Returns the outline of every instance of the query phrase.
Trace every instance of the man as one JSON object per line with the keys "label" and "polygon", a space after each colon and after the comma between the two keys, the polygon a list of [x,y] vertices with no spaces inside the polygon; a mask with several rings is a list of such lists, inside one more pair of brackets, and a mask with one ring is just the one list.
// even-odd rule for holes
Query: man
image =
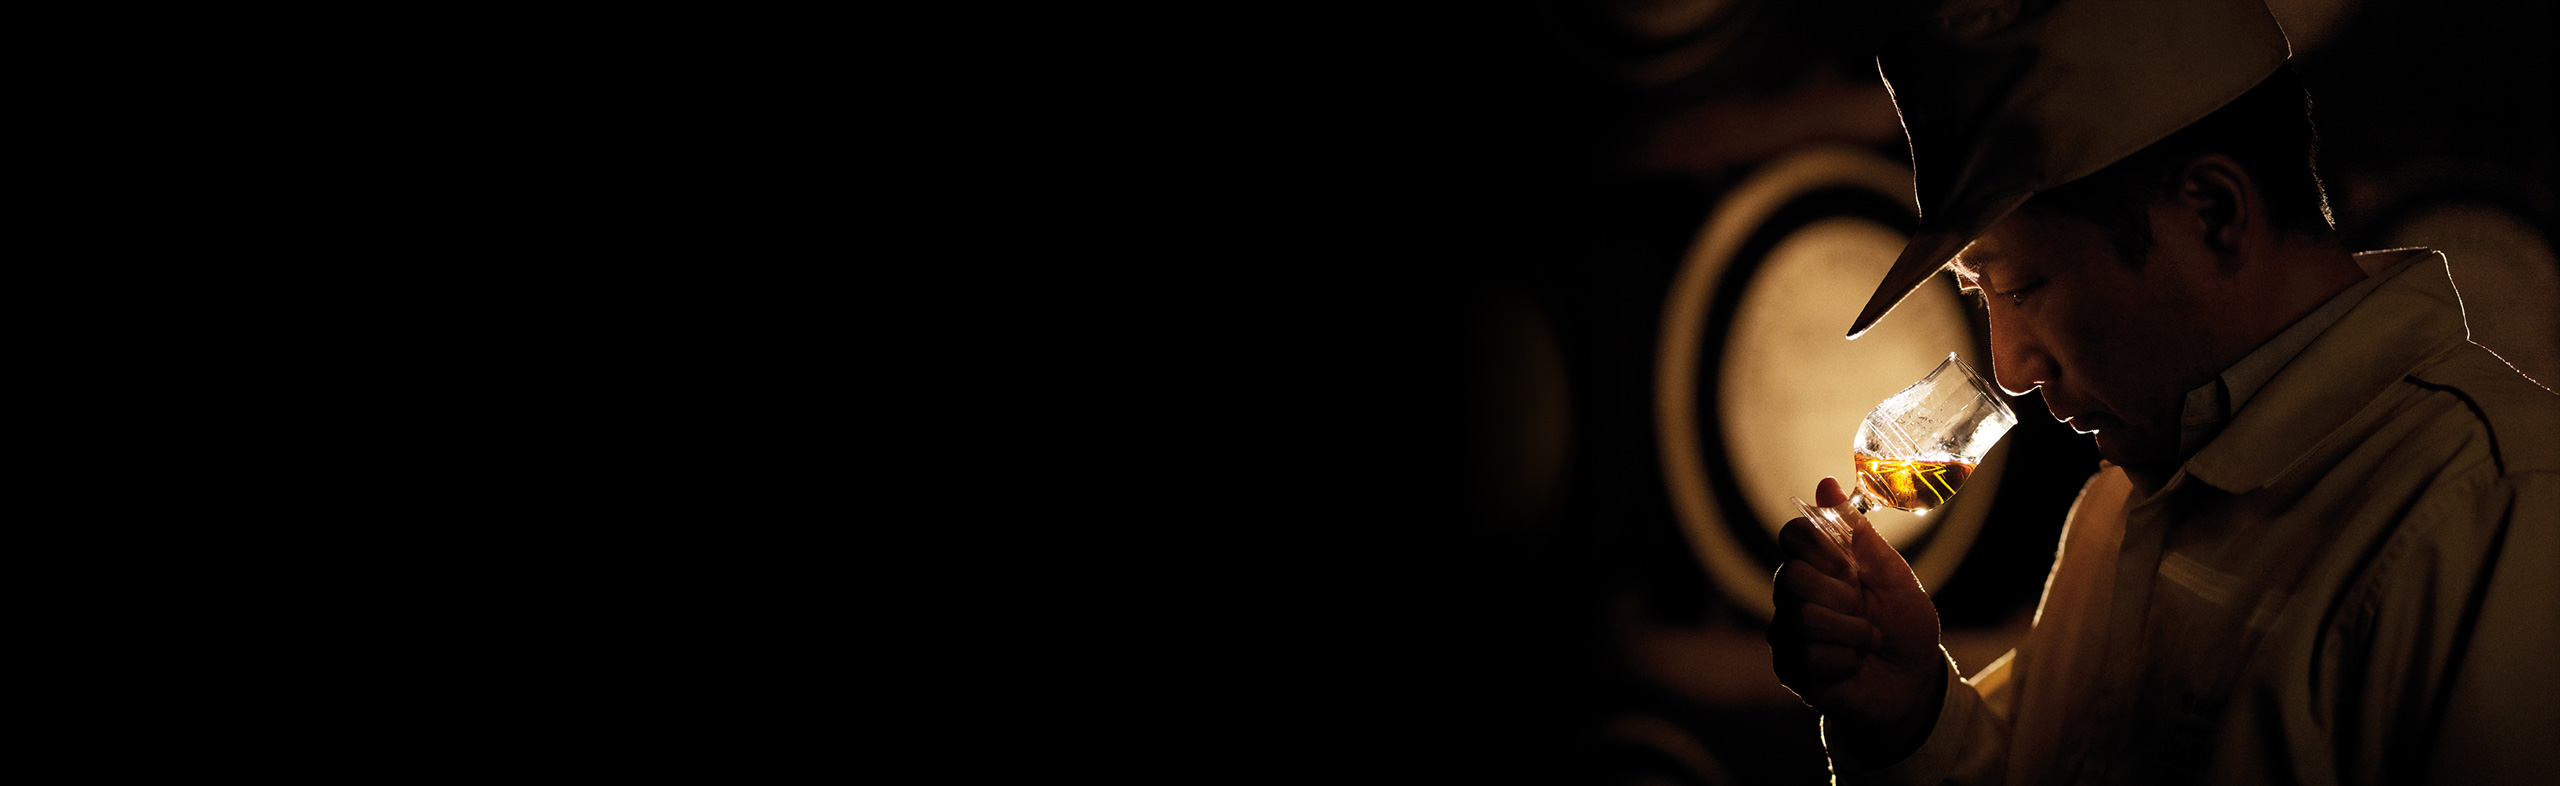
{"label": "man", "polygon": [[[1879,60],[1910,135],[1924,222],[1850,332],[1863,333],[1917,285],[1947,265],[1986,302],[1997,382],[2015,394],[2040,388],[2054,417],[2093,437],[2105,462],[2075,503],[2032,630],[2012,653],[1968,678],[1939,649],[1936,612],[1901,558],[1860,519],[1845,552],[1799,518],[1786,524],[1770,642],[1780,679],[1824,715],[1825,743],[1843,780],[1897,783],[2540,783],[2560,769],[2560,439],[2560,397],[2470,342],[2443,255],[2421,249],[2351,254],[2337,240],[2312,163],[2313,132],[2282,34],[2259,0],[1975,2],[1931,15]],[[1837,481],[1823,480],[1816,504],[1844,503]]]}

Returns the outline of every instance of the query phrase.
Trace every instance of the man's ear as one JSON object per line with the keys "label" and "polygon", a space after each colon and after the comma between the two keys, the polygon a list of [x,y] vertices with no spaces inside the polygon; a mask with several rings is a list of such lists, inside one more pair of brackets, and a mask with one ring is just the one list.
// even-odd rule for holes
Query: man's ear
{"label": "man's ear", "polygon": [[2171,199],[2182,211],[2190,211],[2197,221],[2206,247],[2225,257],[2226,265],[2236,262],[2248,233],[2264,223],[2264,206],[2254,182],[2236,160],[2219,153],[2208,153],[2191,158],[2181,169]]}

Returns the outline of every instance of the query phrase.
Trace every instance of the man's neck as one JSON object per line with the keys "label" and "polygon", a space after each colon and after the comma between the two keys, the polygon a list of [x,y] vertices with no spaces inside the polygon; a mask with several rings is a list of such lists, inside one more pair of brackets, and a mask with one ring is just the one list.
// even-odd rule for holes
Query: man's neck
{"label": "man's neck", "polygon": [[2315,237],[2285,236],[2270,239],[2264,254],[2247,262],[2234,276],[2231,307],[2224,309],[2224,316],[2236,321],[2216,366],[2226,368],[2334,298],[2339,293],[2363,281],[2367,276],[2334,233],[2323,233]]}
{"label": "man's neck", "polygon": [[2133,499],[2146,499],[2158,493],[2174,476],[2179,467],[2176,463],[2139,468],[2123,467],[2125,475],[2134,488]]}

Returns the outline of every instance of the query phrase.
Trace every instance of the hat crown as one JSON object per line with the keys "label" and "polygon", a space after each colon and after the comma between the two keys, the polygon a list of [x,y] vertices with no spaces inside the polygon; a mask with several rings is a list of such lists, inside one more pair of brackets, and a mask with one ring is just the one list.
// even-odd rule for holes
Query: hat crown
{"label": "hat crown", "polygon": [[1928,23],[1923,29],[1932,30],[1952,40],[1976,40],[2006,28],[2018,21],[2022,15],[2033,15],[2051,7],[2054,0],[2031,2],[2024,0],[1948,0],[1944,2],[1923,2],[1914,4],[1925,16]]}

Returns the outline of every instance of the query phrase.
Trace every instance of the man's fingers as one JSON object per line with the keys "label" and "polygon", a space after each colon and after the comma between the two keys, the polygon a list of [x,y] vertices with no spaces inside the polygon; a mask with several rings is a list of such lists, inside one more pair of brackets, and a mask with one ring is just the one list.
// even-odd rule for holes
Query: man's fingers
{"label": "man's fingers", "polygon": [[1855,648],[1837,644],[1806,644],[1800,641],[1772,640],[1773,669],[1781,682],[1798,692],[1800,696],[1809,696],[1828,689],[1830,685],[1853,677],[1862,666],[1865,655]]}
{"label": "man's fingers", "polygon": [[1799,517],[1788,522],[1780,531],[1781,552],[1787,556],[1808,563],[1814,570],[1836,577],[1848,576],[1850,566],[1840,549],[1808,519]]}
{"label": "man's fingers", "polygon": [[1862,620],[1803,603],[1782,603],[1767,633],[1773,659],[1772,665],[1781,682],[1808,701],[1831,690],[1836,684],[1854,676],[1862,666],[1876,630]]}
{"label": "man's fingers", "polygon": [[1814,645],[1807,648],[1804,668],[1801,675],[1808,680],[1825,684],[1837,682],[1854,675],[1860,666],[1863,655],[1851,648],[1835,645]]}
{"label": "man's fingers", "polygon": [[1812,604],[1798,604],[1796,621],[1797,635],[1807,645],[1826,644],[1844,646],[1862,650],[1872,646],[1877,636],[1876,628],[1866,620]]}
{"label": "man's fingers", "polygon": [[1776,577],[1780,604],[1784,605],[1790,597],[1847,614],[1855,615],[1864,613],[1863,599],[1857,589],[1841,579],[1824,573],[1801,560],[1795,560],[1782,567]]}

